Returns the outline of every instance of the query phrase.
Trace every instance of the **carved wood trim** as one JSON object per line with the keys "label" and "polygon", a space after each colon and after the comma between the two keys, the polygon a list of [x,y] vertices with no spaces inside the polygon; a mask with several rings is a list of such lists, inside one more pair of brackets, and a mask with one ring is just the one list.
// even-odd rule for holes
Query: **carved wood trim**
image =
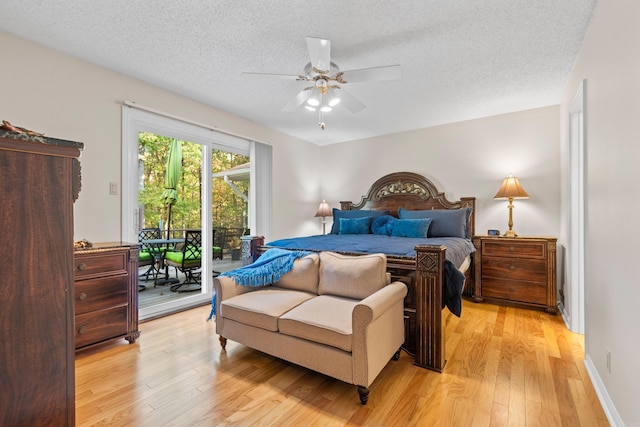
{"label": "carved wood trim", "polygon": [[81,188],[81,165],[78,159],[73,159],[72,164],[72,193],[74,203],[78,199]]}

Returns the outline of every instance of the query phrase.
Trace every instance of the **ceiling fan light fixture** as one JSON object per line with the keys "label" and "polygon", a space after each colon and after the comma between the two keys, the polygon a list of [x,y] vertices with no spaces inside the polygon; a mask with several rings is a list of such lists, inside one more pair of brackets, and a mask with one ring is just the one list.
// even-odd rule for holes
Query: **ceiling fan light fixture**
{"label": "ceiling fan light fixture", "polygon": [[307,104],[311,106],[316,107],[320,105],[320,100],[314,95],[307,100]]}
{"label": "ceiling fan light fixture", "polygon": [[293,75],[258,73],[243,73],[243,75],[250,75],[267,76],[307,82],[307,86],[303,89],[288,103],[281,110],[285,112],[292,112],[304,106],[306,110],[318,113],[318,124],[321,129],[325,129],[325,123],[323,119],[323,112],[328,112],[339,103],[352,113],[357,113],[366,107],[365,105],[347,91],[340,90],[342,85],[351,82],[371,82],[401,79],[401,70],[399,65],[392,65],[342,71],[335,63],[331,62],[331,42],[325,39],[310,37],[306,37],[308,51],[311,61],[305,65],[303,74]]}
{"label": "ceiling fan light fixture", "polygon": [[334,88],[333,87],[328,89],[327,94],[327,103],[330,107],[334,107],[335,106],[340,102],[340,98],[338,97]]}

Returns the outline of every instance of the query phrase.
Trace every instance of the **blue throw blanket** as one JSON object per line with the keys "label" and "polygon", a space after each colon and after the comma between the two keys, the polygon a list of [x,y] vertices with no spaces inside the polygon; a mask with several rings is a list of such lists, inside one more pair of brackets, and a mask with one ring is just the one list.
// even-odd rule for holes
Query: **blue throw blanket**
{"label": "blue throw blanket", "polygon": [[[294,261],[299,258],[303,257],[312,253],[308,251],[293,251],[276,248],[272,248],[263,253],[256,261],[251,264],[226,272],[220,274],[219,277],[229,277],[235,280],[236,283],[245,286],[264,286],[278,281],[285,274],[292,270]],[[215,315],[216,303],[216,294],[214,293],[212,300],[212,309],[208,321]]]}

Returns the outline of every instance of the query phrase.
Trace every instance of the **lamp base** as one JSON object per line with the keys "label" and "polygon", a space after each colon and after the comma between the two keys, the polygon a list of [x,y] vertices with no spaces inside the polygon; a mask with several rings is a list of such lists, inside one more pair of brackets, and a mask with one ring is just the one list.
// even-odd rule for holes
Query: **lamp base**
{"label": "lamp base", "polygon": [[517,237],[517,235],[515,231],[510,229],[511,230],[507,230],[503,235],[503,237]]}

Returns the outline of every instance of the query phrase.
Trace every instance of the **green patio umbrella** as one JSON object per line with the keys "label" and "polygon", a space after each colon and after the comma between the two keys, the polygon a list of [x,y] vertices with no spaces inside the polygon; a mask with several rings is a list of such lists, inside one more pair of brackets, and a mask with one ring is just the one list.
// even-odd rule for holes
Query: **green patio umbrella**
{"label": "green patio umbrella", "polygon": [[171,219],[172,207],[177,201],[178,197],[177,186],[179,181],[182,168],[182,141],[174,139],[173,140],[170,147],[166,165],[165,178],[165,188],[162,194],[163,200],[168,209],[167,230],[167,239],[171,238],[170,237]]}

